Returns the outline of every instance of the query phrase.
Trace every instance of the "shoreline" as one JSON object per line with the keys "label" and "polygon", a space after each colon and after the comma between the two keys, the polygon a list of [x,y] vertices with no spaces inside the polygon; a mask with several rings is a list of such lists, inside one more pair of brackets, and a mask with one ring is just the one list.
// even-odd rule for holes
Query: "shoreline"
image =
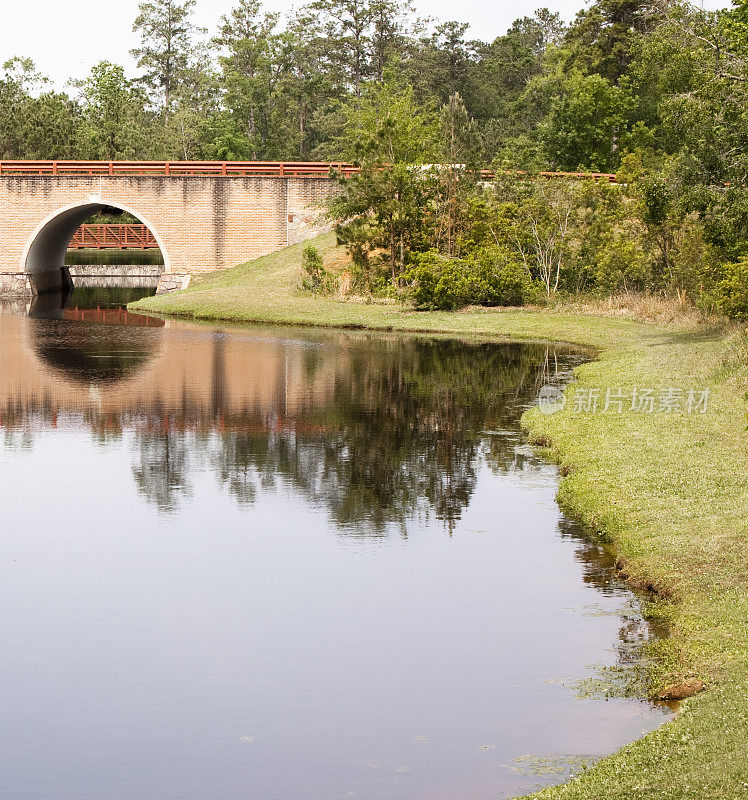
{"label": "shoreline", "polygon": [[[679,323],[659,324],[552,310],[509,309],[453,312],[405,312],[395,307],[338,301],[297,292],[301,247],[295,246],[221,274],[203,277],[185,291],[131,303],[130,310],[208,323],[272,324],[471,337],[500,341],[540,340],[595,348],[595,359],[578,368],[565,392],[567,407],[547,416],[532,408],[521,419],[531,438],[560,469],[559,505],[593,536],[614,546],[619,570],[631,586],[657,595],[649,610],[651,620],[667,625],[671,635],[654,647],[656,695],[685,700],[676,718],[584,771],[578,778],[532,795],[543,800],[595,798],[748,798],[748,761],[744,744],[748,739],[748,571],[748,530],[745,511],[748,507],[748,442],[745,401],[748,375],[745,334]],[[576,391],[603,392],[613,387],[630,392],[638,387],[708,388],[711,406],[704,414],[575,413],[571,401]],[[317,239],[322,254],[335,250],[330,236]]]}

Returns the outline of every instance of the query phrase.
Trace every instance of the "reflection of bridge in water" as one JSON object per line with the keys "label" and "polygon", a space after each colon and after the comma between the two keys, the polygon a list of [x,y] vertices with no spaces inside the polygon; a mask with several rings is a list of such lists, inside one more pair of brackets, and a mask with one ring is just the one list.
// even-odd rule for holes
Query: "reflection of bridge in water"
{"label": "reflection of bridge in water", "polygon": [[195,326],[178,325],[116,309],[81,309],[73,307],[54,311],[31,309],[31,317],[0,312],[0,337],[4,346],[0,376],[0,426],[22,425],[29,416],[59,419],[60,415],[82,415],[91,420],[109,420],[107,426],[120,427],[129,423],[194,428],[225,428],[228,419],[278,426],[278,421],[303,410],[313,399],[317,400],[334,385],[332,363],[314,377],[309,374],[309,356],[315,345],[291,338],[230,337]]}
{"label": "reflection of bridge in water", "polygon": [[[28,415],[56,416],[67,414],[120,421],[116,425],[142,423],[190,429],[276,430],[297,424],[310,431],[318,427],[331,398],[345,396],[363,412],[410,417],[409,404],[422,376],[449,363],[454,374],[433,398],[444,423],[446,406],[456,419],[464,414],[463,403],[494,408],[493,414],[504,412],[499,396],[534,396],[547,359],[546,346],[438,343],[388,334],[377,335],[378,348],[372,348],[366,333],[309,331],[295,337],[293,330],[255,328],[228,334],[200,325],[132,314],[123,308],[60,307],[59,296],[46,295],[29,304],[0,304],[0,339],[3,359],[0,374],[0,425],[22,424]],[[474,380],[468,387],[459,374],[468,369]],[[409,425],[430,425],[431,417],[410,420]]]}
{"label": "reflection of bridge in water", "polygon": [[85,322],[99,324],[132,327],[151,327],[158,328],[166,326],[164,320],[158,318],[135,314],[128,312],[126,308],[83,308],[74,307],[62,309],[62,315],[65,320],[75,322]]}

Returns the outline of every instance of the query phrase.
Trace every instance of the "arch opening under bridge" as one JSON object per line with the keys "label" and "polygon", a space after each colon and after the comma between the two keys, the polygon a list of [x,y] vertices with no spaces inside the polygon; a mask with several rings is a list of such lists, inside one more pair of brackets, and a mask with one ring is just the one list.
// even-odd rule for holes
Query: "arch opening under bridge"
{"label": "arch opening under bridge", "polygon": [[43,220],[28,240],[23,252],[20,268],[22,272],[28,275],[33,284],[33,289],[38,293],[71,289],[73,285],[69,270],[65,263],[67,251],[74,234],[86,220],[108,208],[115,208],[136,218],[150,231],[157,243],[163,259],[163,272],[170,272],[170,255],[157,229],[136,209],[124,204],[107,200],[106,204],[99,200],[89,199],[59,208]]}

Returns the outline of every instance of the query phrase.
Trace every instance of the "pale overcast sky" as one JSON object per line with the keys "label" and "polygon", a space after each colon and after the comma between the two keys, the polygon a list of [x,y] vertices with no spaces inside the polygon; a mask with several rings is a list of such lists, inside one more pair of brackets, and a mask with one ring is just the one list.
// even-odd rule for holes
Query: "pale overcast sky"
{"label": "pale overcast sky", "polygon": [[[2,19],[0,26],[0,64],[14,55],[31,56],[41,71],[52,79],[59,89],[69,77],[78,78],[84,76],[92,65],[104,59],[123,64],[131,74],[135,70],[128,51],[138,43],[131,31],[139,0],[25,0],[3,0]],[[585,5],[584,0],[513,0],[506,2],[491,0],[416,0],[415,5],[420,14],[435,17],[441,20],[456,19],[470,23],[471,38],[490,40],[505,32],[514,19],[532,13],[535,8],[545,5],[568,21]],[[234,0],[197,0],[195,21],[212,33],[216,28],[218,19],[235,4]],[[280,0],[267,0],[266,7],[277,10],[287,10],[291,5]],[[728,0],[705,0],[705,7],[716,8],[729,5]]]}

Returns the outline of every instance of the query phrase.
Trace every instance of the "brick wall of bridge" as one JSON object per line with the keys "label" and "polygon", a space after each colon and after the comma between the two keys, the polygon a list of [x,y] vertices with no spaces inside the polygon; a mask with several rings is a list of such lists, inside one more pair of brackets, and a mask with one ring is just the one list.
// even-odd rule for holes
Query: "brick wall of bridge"
{"label": "brick wall of bridge", "polygon": [[327,177],[229,177],[148,175],[103,177],[0,175],[0,273],[23,273],[25,248],[43,222],[65,207],[88,202],[125,208],[149,226],[162,245],[167,271],[192,274],[231,267],[319,233],[323,228],[318,219],[326,200],[335,189],[335,184]]}

